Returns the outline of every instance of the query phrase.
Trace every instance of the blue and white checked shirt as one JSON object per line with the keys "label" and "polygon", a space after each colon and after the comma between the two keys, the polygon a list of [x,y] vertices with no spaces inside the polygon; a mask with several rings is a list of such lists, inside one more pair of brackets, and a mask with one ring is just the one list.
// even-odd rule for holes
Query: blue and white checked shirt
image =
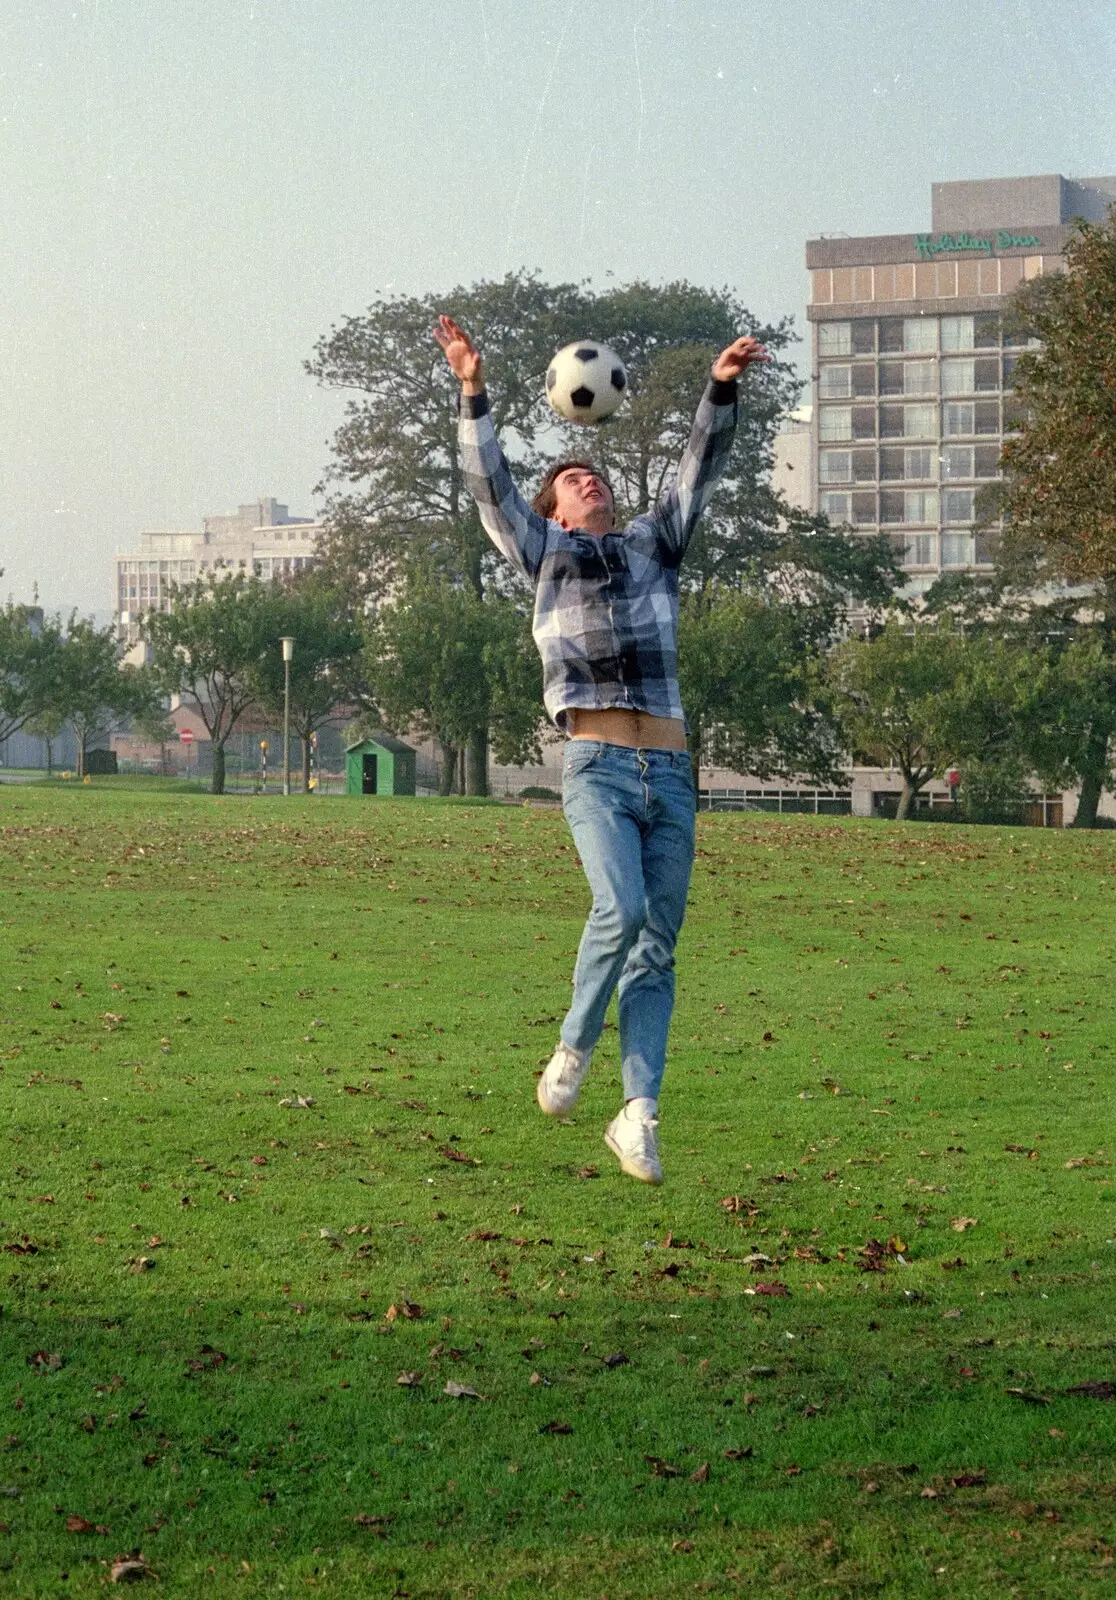
{"label": "blue and white checked shirt", "polygon": [[487,395],[461,396],[459,432],[463,470],[488,535],[498,550],[535,588],[533,635],[543,661],[545,706],[553,721],[564,728],[566,710],[625,708],[676,719],[684,718],[677,676],[678,569],[699,518],[728,459],[737,421],[737,383],[712,381],[705,391],[675,480],[650,511],[634,519],[625,529],[602,536],[567,529],[535,512],[518,492],[493,427]]}

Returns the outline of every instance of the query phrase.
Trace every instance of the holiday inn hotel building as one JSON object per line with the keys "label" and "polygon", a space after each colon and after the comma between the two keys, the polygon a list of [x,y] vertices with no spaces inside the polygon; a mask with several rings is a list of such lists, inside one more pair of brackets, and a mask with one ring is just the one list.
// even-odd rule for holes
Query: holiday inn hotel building
{"label": "holiday inn hotel building", "polygon": [[1025,338],[1002,319],[1005,302],[1023,281],[1063,269],[1062,251],[1076,217],[1100,221],[1116,201],[1116,176],[1075,180],[1051,176],[933,184],[930,231],[857,238],[831,235],[807,242],[806,259],[811,281],[808,317],[812,332],[814,480],[819,511],[862,532],[890,534],[908,578],[906,593],[923,593],[940,573],[989,564],[993,533],[974,528],[979,487],[998,477],[1002,438],[1011,428],[1012,373]]}

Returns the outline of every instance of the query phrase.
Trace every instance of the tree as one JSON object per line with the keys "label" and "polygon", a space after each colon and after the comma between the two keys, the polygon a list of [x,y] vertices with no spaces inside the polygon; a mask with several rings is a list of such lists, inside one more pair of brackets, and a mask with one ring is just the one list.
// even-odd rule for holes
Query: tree
{"label": "tree", "polygon": [[[1033,628],[1048,638],[1068,640],[1087,629],[1084,661],[1110,663],[1092,679],[1104,692],[1091,708],[1078,699],[1080,715],[1068,758],[1081,785],[1075,826],[1095,826],[1100,793],[1111,779],[1116,712],[1110,687],[1116,675],[1116,212],[1101,224],[1079,223],[1065,248],[1067,272],[1031,280],[1016,295],[1014,314],[1040,344],[1021,356],[1014,375],[1019,428],[1004,444],[1001,504],[1005,522],[998,559],[999,593],[1028,598]],[[1077,586],[1076,594],[1066,594],[1065,585]]]}
{"label": "tree", "polygon": [[111,624],[99,629],[91,619],[79,619],[73,613],[51,657],[48,698],[43,710],[73,727],[77,748],[77,773],[83,778],[89,749],[97,740],[120,728],[129,717],[145,710],[158,693],[148,670],[120,663],[120,647]]}
{"label": "tree", "polygon": [[285,635],[294,639],[290,671],[290,722],[302,744],[302,790],[309,791],[311,739],[338,708],[363,699],[361,665],[364,637],[349,597],[326,575],[312,569],[275,588],[270,614],[278,633],[250,673],[258,702],[269,716],[282,718],[284,707],[284,667],[278,641]]}
{"label": "tree", "polygon": [[44,619],[37,607],[19,604],[10,600],[0,607],[0,744],[48,709],[49,687],[54,671],[54,658],[61,641],[61,630],[57,619]]}
{"label": "tree", "polygon": [[266,655],[278,649],[281,596],[272,586],[239,572],[214,575],[175,589],[168,611],[150,612],[143,620],[143,631],[151,646],[154,678],[166,693],[175,694],[200,717],[210,737],[212,752],[212,793],[225,792],[225,748],[229,738],[257,697],[259,674]]}
{"label": "tree", "polygon": [[900,821],[908,817],[919,792],[931,778],[942,773],[958,759],[959,729],[955,691],[962,672],[966,642],[964,636],[951,630],[908,626],[892,620],[875,638],[850,638],[833,650],[828,667],[828,679],[847,744],[857,757],[899,770],[903,783],[897,814]]}
{"label": "tree", "polygon": [[440,575],[418,567],[409,573],[393,603],[381,609],[368,626],[365,662],[370,692],[387,725],[402,732],[415,725],[434,736],[442,752],[442,793],[452,793],[459,752],[480,727],[502,761],[512,762],[540,760],[539,733],[543,721],[541,667],[530,636],[529,616],[522,601],[492,593],[482,597]]}
{"label": "tree", "polygon": [[[372,602],[384,602],[416,558],[479,597],[516,591],[517,583],[488,542],[463,482],[457,447],[456,384],[430,335],[437,314],[448,308],[483,349],[495,423],[514,471],[525,488],[552,458],[591,452],[613,476],[622,521],[647,508],[678,464],[714,354],[742,332],[753,332],[778,352],[794,337],[787,322],[763,328],[731,294],[678,283],[659,287],[638,283],[598,293],[573,285],[550,286],[527,274],[433,296],[376,301],[362,317],[349,318],[320,341],[307,369],[325,385],[353,391],[323,487],[327,492],[325,564]],[[800,387],[789,366],[779,362],[751,373],[741,387],[741,420],[732,463],[683,570],[694,585],[734,576],[753,558],[757,530],[773,531],[783,509],[765,481],[777,419],[793,403]],[[559,422],[544,402],[544,373],[556,347],[589,331],[615,345],[628,365],[630,392],[626,406],[603,427],[589,431]],[[468,735],[471,789],[485,788],[486,734],[480,725]]]}

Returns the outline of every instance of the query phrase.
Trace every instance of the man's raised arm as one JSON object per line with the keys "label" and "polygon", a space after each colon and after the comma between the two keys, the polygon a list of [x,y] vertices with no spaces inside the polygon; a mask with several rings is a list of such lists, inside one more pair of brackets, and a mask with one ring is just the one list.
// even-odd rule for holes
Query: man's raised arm
{"label": "man's raised arm", "polygon": [[546,542],[547,521],[532,510],[517,489],[493,427],[484,381],[482,357],[467,333],[450,316],[442,315],[432,333],[461,385],[459,436],[462,467],[467,487],[476,501],[481,521],[492,543],[523,576],[533,582],[538,572]]}
{"label": "man's raised arm", "polygon": [[769,352],[752,336],[742,336],[723,350],[711,368],[711,380],[699,404],[693,429],[673,485],[661,495],[653,513],[659,527],[660,543],[668,559],[676,564],[682,559],[697,524],[726,465],[734,437],[737,418],[738,392],[737,380],[749,366],[771,360]]}

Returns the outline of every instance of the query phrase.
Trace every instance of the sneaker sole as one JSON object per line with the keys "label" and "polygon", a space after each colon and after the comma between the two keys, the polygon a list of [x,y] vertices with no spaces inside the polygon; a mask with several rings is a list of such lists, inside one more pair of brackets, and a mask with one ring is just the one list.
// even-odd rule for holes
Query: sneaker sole
{"label": "sneaker sole", "polygon": [[657,1186],[663,1184],[663,1176],[661,1167],[657,1174],[651,1173],[635,1164],[622,1150],[611,1134],[607,1130],[604,1136],[607,1145],[619,1161],[622,1172],[642,1182]]}

